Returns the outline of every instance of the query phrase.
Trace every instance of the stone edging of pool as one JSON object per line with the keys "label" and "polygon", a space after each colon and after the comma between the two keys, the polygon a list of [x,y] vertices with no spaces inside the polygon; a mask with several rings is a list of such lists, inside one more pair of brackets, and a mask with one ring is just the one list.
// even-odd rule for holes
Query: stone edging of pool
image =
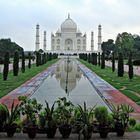
{"label": "stone edging of pool", "polygon": [[83,72],[88,79],[99,95],[108,106],[110,109],[111,111],[111,104],[116,105],[123,104],[127,104],[133,107],[134,109],[134,113],[130,114],[138,120],[140,121],[140,106],[139,106],[133,101],[119,91],[111,85],[96,74],[84,65],[82,64],[78,61],[77,62],[77,63],[82,72]]}

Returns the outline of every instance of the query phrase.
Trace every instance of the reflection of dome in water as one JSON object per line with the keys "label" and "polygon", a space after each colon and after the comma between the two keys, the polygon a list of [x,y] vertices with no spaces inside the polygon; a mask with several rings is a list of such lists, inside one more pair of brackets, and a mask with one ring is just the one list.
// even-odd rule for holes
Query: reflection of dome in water
{"label": "reflection of dome in water", "polygon": [[72,72],[72,69],[73,65],[72,61],[69,61],[69,63],[66,59],[64,62],[64,66],[65,72]]}
{"label": "reflection of dome in water", "polygon": [[[70,80],[72,81],[68,80],[68,82],[67,89],[68,93],[72,91],[76,86],[76,80]],[[60,80],[60,84],[61,88],[65,90],[66,88],[66,80]]]}

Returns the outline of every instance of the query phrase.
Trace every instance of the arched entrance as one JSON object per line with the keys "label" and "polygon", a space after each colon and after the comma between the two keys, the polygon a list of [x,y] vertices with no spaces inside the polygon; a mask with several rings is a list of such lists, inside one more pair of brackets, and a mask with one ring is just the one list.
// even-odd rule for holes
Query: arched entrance
{"label": "arched entrance", "polygon": [[73,50],[73,41],[70,39],[66,39],[65,42],[65,49],[66,51],[70,51]]}

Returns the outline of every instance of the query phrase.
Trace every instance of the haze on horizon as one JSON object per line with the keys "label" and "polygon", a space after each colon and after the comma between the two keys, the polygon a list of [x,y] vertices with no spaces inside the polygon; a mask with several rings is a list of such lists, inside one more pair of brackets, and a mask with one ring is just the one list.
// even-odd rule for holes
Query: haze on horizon
{"label": "haze on horizon", "polygon": [[126,32],[134,34],[140,34],[140,0],[77,0],[79,1],[71,0],[13,0],[15,1],[7,0],[0,0],[0,15],[1,19],[0,26],[0,38],[9,38],[18,44],[26,50],[35,50],[35,30],[37,22],[40,26],[40,46],[42,49],[43,43],[43,31],[46,30],[47,32],[47,49],[51,50],[50,49],[50,45],[51,32],[55,33],[60,26],[63,21],[67,18],[67,14],[70,13],[71,17],[77,24],[82,33],[87,32],[87,49],[90,50],[90,32],[94,30],[94,38],[95,42],[94,44],[97,49],[97,28],[100,23],[103,29],[102,33],[103,41],[105,41],[110,38],[115,39],[118,33]]}

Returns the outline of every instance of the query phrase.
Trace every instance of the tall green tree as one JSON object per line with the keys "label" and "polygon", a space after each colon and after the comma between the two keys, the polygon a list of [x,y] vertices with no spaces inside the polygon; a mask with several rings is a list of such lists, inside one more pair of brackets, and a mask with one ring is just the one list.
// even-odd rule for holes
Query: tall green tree
{"label": "tall green tree", "polygon": [[119,53],[118,62],[118,77],[123,77],[124,73],[124,67],[123,56],[121,52]]}
{"label": "tall green tree", "polygon": [[13,63],[13,74],[14,76],[18,76],[19,68],[19,55],[18,51],[15,51]]}
{"label": "tall green tree", "polygon": [[126,32],[121,33],[123,34],[118,34],[116,39],[115,43],[118,48],[119,52],[121,51],[123,54],[124,58],[128,58],[130,50],[131,52],[134,46],[134,39],[132,35]]}
{"label": "tall green tree", "polygon": [[102,50],[105,54],[105,56],[109,58],[112,51],[115,51],[113,52],[117,51],[117,49],[114,43],[114,40],[113,39],[109,39],[105,42],[103,42],[101,46]]}
{"label": "tall green tree", "polygon": [[28,56],[28,67],[30,70],[31,66],[31,53],[29,51]]}
{"label": "tall green tree", "polygon": [[105,67],[105,56],[104,51],[101,56],[101,69],[104,69]]}
{"label": "tall green tree", "polygon": [[23,74],[25,71],[25,55],[23,50],[22,52],[22,63],[21,70]]}
{"label": "tall green tree", "polygon": [[133,77],[133,66],[132,57],[132,53],[130,51],[128,62],[129,69],[128,73],[130,81]]}
{"label": "tall green tree", "polygon": [[116,71],[115,70],[115,52],[113,52],[112,55],[112,72]]}
{"label": "tall green tree", "polygon": [[7,51],[4,58],[4,63],[3,76],[3,80],[7,80],[9,69],[9,53]]}

